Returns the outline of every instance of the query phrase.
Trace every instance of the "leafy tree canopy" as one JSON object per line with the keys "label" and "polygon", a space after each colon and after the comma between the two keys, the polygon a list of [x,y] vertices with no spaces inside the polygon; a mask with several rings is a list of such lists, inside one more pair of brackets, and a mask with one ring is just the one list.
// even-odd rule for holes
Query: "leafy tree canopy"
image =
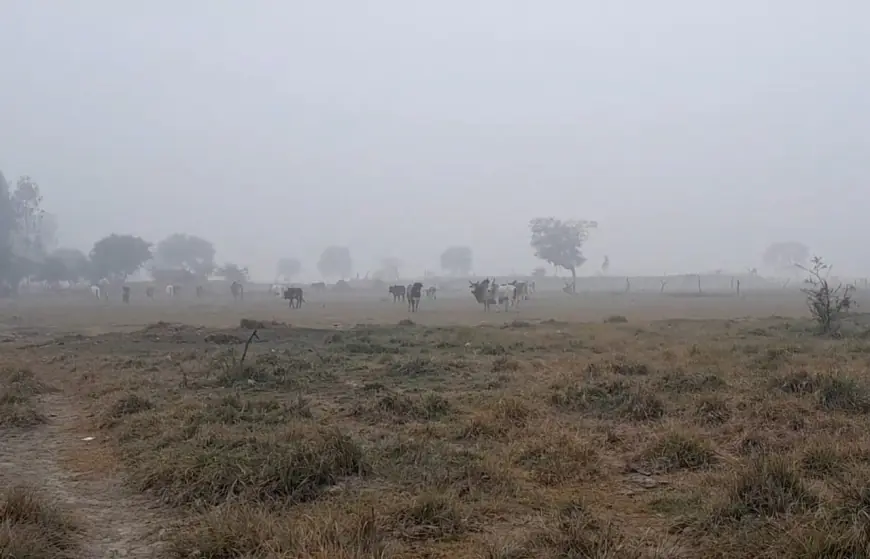
{"label": "leafy tree canopy", "polygon": [[146,262],[152,258],[151,249],[151,244],[136,236],[112,234],[96,242],[91,252],[90,257],[92,267],[91,281],[97,281],[103,278],[124,281],[128,275],[135,274]]}
{"label": "leafy tree canopy", "polygon": [[232,281],[240,283],[245,283],[248,279],[249,273],[247,267],[241,267],[236,264],[230,263],[226,263],[225,265],[217,270],[217,274],[224,277],[228,281]]}
{"label": "leafy tree canopy", "polygon": [[211,242],[198,236],[179,233],[175,233],[158,243],[154,252],[155,268],[162,269],[185,269],[198,276],[207,276],[215,270],[215,248]]}
{"label": "leafy tree canopy", "polygon": [[551,217],[537,218],[530,221],[529,225],[531,233],[531,245],[535,252],[535,257],[571,271],[574,285],[576,285],[576,269],[587,261],[582,252],[582,248],[588,238],[590,229],[597,227],[597,222],[582,220],[562,220]]}

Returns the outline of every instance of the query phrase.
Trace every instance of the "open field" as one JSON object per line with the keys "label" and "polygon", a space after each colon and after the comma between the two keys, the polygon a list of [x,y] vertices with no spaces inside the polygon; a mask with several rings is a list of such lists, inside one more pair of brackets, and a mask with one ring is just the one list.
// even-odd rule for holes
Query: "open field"
{"label": "open field", "polygon": [[[319,558],[523,558],[870,557],[870,322],[861,314],[850,319],[842,339],[815,336],[799,292],[782,290],[745,296],[631,295],[541,293],[514,313],[486,313],[464,293],[423,302],[415,315],[379,295],[307,294],[303,309],[288,309],[283,301],[252,292],[243,303],[221,298],[103,303],[75,295],[26,296],[0,305],[0,487],[11,488],[0,497],[0,557]],[[263,322],[242,361],[251,328],[239,328],[241,318]]]}

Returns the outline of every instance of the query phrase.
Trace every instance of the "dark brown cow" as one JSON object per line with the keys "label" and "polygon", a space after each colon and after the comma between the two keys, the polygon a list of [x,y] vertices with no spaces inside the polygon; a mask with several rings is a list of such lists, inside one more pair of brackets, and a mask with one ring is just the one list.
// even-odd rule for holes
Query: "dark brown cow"
{"label": "dark brown cow", "polygon": [[146,288],[146,295],[149,299],[153,299],[154,297],[154,286],[150,286]]}
{"label": "dark brown cow", "polygon": [[394,303],[400,300],[404,301],[406,297],[406,287],[401,285],[390,285],[388,292],[392,295],[394,299]]}
{"label": "dark brown cow", "polygon": [[421,298],[422,294],[422,290],[423,284],[419,282],[415,282],[415,283],[411,285],[407,291],[406,295],[410,312],[417,312]]}
{"label": "dark brown cow", "polygon": [[129,304],[130,298],[130,287],[128,286],[122,286],[122,299],[123,303],[128,304]]}
{"label": "dark brown cow", "polygon": [[230,287],[232,295],[233,295],[234,299],[243,300],[244,294],[244,288],[242,284],[236,281],[233,281]]}
{"label": "dark brown cow", "polygon": [[303,289],[299,287],[289,287],[284,289],[283,294],[283,298],[289,301],[289,308],[294,308],[294,301],[295,303],[295,308],[301,308],[302,303],[304,302]]}

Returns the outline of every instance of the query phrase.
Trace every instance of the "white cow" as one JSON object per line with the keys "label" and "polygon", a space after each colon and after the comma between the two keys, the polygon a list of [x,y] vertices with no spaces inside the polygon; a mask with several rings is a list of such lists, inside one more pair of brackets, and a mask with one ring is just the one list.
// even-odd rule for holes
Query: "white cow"
{"label": "white cow", "polygon": [[284,286],[279,284],[273,284],[270,289],[270,291],[274,296],[279,297],[283,297],[284,290]]}
{"label": "white cow", "polygon": [[165,289],[166,296],[173,297],[175,296],[175,286],[173,285],[167,285]]}
{"label": "white cow", "polygon": [[93,296],[97,299],[101,299],[101,291],[100,287],[96,285],[92,285],[91,287],[90,285],[90,290]]}
{"label": "white cow", "polygon": [[512,285],[508,284],[499,285],[493,282],[490,288],[490,298],[495,300],[497,304],[504,304],[504,309],[506,313],[511,306],[516,303],[516,287]]}

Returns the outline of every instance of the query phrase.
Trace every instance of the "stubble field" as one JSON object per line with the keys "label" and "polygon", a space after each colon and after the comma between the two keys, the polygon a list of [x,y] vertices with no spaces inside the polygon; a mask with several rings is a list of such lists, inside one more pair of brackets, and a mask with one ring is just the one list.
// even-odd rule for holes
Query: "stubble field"
{"label": "stubble field", "polygon": [[[783,291],[735,297],[539,293],[517,312],[487,314],[464,293],[423,302],[415,315],[377,295],[307,295],[308,304],[296,310],[264,294],[251,294],[243,303],[224,298],[103,303],[83,296],[27,296],[0,304],[0,489],[0,557],[335,558],[518,558],[870,557],[870,392],[866,372],[870,357],[870,324],[860,315],[849,320],[843,338],[815,336],[799,293]],[[255,326],[258,334],[241,358]]]}

